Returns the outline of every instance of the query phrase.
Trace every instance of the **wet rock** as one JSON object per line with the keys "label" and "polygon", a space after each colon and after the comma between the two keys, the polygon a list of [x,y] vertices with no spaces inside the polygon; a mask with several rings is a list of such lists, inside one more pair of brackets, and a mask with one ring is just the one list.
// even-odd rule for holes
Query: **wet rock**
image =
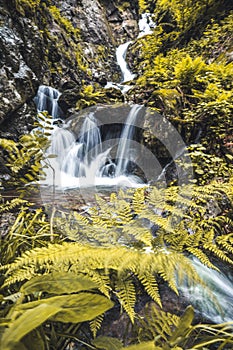
{"label": "wet rock", "polygon": [[17,141],[20,136],[31,131],[33,128],[37,113],[35,105],[33,101],[29,101],[31,102],[24,103],[21,107],[10,114],[2,123],[0,129],[0,138],[4,138],[11,139]]}
{"label": "wet rock", "polygon": [[23,106],[25,102],[35,95],[38,84],[38,80],[35,74],[26,64],[20,52],[22,41],[15,33],[15,32],[5,26],[0,29],[0,46],[1,50],[0,73],[0,123],[2,123],[6,117],[10,116],[13,112]]}
{"label": "wet rock", "polygon": [[138,1],[134,0],[129,2],[123,2],[119,0],[115,1],[102,0],[101,2],[103,3],[106,10],[107,19],[111,28],[113,34],[112,34],[117,44],[118,45],[126,41],[134,39],[137,37],[138,31],[138,20],[139,16],[138,11]]}
{"label": "wet rock", "polygon": [[75,86],[73,89],[71,83],[69,86],[68,82],[65,87],[70,87],[72,88],[69,88],[64,91],[63,92],[58,101],[58,103],[60,107],[66,115],[68,114],[68,110],[74,108],[75,108],[78,98],[80,92],[80,88],[79,86]]}
{"label": "wet rock", "polygon": [[[122,1],[92,0],[44,1],[39,5],[13,0],[2,0],[0,6],[0,124],[4,123],[2,130],[2,135],[14,135],[14,139],[21,132],[27,132],[36,114],[32,101],[36,94],[39,85],[49,85],[62,90],[63,94],[59,103],[65,111],[74,108],[77,100],[76,96],[80,85],[89,85],[96,81],[103,88],[107,81],[120,81],[120,72],[116,61],[115,52],[116,46],[135,35],[137,31],[137,1],[122,4]],[[119,91],[107,90],[106,97],[111,103],[124,100]],[[73,31],[66,30],[66,24],[70,28],[80,28],[80,32],[76,35]],[[63,22],[58,18],[64,18]]]}

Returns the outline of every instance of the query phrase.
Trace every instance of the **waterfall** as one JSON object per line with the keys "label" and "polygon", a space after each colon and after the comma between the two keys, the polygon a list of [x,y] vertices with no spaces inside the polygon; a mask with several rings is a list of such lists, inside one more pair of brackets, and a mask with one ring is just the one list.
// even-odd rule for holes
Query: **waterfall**
{"label": "waterfall", "polygon": [[116,176],[125,175],[127,174],[127,167],[130,160],[131,152],[132,154],[130,147],[130,140],[132,140],[134,135],[135,123],[138,113],[142,107],[142,106],[138,105],[134,105],[131,109],[126,121],[126,122],[121,135],[116,157],[117,159],[117,165],[115,174]]}
{"label": "waterfall", "polygon": [[125,43],[120,45],[116,50],[116,56],[117,62],[120,68],[122,76],[122,82],[120,83],[108,82],[105,87],[106,88],[110,88],[112,87],[121,90],[123,94],[127,92],[132,87],[129,85],[124,85],[121,83],[125,83],[134,79],[136,74],[132,74],[128,67],[127,61],[126,60],[127,50],[129,46],[129,45],[133,42],[129,41]]}
{"label": "waterfall", "polygon": [[[137,186],[143,182],[138,177],[130,173],[128,164],[133,161],[132,154],[132,149],[130,149],[130,143],[134,137],[134,127],[138,114],[142,107],[138,105],[133,105],[130,109],[121,133],[118,137],[114,136],[114,124],[112,129],[113,134],[111,134],[111,124],[109,124],[107,135],[101,135],[100,129],[94,112],[88,112],[80,128],[80,132],[76,135],[71,131],[70,122],[63,122],[60,126],[54,125],[50,138],[50,145],[46,152],[47,155],[51,154],[56,155],[56,158],[48,158],[49,165],[46,178],[41,184],[54,185],[59,188],[73,188],[97,186],[116,186],[120,185],[129,187]],[[115,151],[111,153],[113,146]]]}
{"label": "waterfall", "polygon": [[49,115],[53,117],[54,118],[59,118],[61,115],[61,110],[58,104],[58,100],[60,96],[61,95],[59,91],[49,86],[43,85],[41,85],[38,90],[36,97],[35,96],[34,101],[36,105],[38,113],[45,111],[47,111]]}
{"label": "waterfall", "polygon": [[100,131],[97,125],[97,122],[94,116],[94,113],[90,113],[88,117],[85,120],[81,129],[80,135],[79,138],[79,143],[83,144],[83,159],[84,157],[86,163],[88,164],[96,158],[98,154],[102,151],[101,142],[101,138]]}
{"label": "waterfall", "polygon": [[[120,68],[122,76],[122,80],[121,83],[111,82],[107,82],[107,83],[104,88],[113,88],[121,90],[124,95],[132,86],[123,84],[122,83],[126,83],[134,79],[136,75],[132,73],[128,67],[127,60],[126,62],[127,51],[129,46],[132,42],[133,41],[129,41],[127,42],[122,44],[117,47],[116,52],[116,56],[117,62]],[[153,21],[152,14],[150,13],[143,13],[140,18],[138,24],[139,29],[139,33],[137,38],[140,38],[146,35],[152,34],[153,30],[152,29],[156,27],[156,23]]]}
{"label": "waterfall", "polygon": [[152,29],[156,27],[156,25],[152,18],[152,15],[149,13],[144,13],[140,16],[142,17],[139,19],[138,27],[139,25],[139,33],[138,38],[142,37],[146,35],[152,34],[153,33]]}
{"label": "waterfall", "polygon": [[122,83],[123,82],[127,82],[134,79],[135,75],[131,73],[128,67],[126,60],[126,57],[128,46],[133,42],[129,41],[125,43],[120,45],[117,49],[116,52],[117,62],[120,67],[122,73],[123,79]]}
{"label": "waterfall", "polygon": [[67,129],[54,126],[50,140],[51,142],[49,147],[46,152],[48,155],[52,154],[57,156],[56,161],[61,165],[66,155],[67,150],[75,143],[75,138],[73,134],[68,130]]}

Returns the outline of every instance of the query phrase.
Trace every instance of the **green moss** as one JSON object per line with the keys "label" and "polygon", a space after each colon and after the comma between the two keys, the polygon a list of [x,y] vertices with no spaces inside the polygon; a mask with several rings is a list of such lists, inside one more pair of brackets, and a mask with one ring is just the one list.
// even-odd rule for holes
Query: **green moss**
{"label": "green moss", "polygon": [[123,3],[118,5],[118,7],[119,11],[120,11],[124,12],[125,10],[130,8],[131,6],[129,2],[123,2]]}
{"label": "green moss", "polygon": [[23,15],[25,15],[25,12],[34,14],[37,8],[39,7],[41,0],[16,0],[16,9]]}
{"label": "green moss", "polygon": [[78,28],[74,28],[73,24],[65,17],[61,15],[60,10],[55,6],[50,6],[49,9],[50,12],[57,23],[66,30],[66,32],[70,34],[74,34],[75,36],[79,36],[80,31]]}

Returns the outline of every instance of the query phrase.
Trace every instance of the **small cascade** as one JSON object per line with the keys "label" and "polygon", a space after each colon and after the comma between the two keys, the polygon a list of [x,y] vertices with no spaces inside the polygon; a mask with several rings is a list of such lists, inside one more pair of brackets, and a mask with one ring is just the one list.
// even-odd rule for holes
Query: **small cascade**
{"label": "small cascade", "polygon": [[62,163],[64,158],[66,155],[67,151],[75,142],[75,138],[73,134],[68,130],[67,129],[54,126],[54,130],[52,132],[51,138],[51,142],[49,147],[46,152],[49,156],[49,154],[53,154],[57,156],[56,161],[60,164]]}
{"label": "small cascade", "polygon": [[58,100],[60,96],[61,95],[59,91],[49,86],[43,85],[41,85],[38,90],[36,97],[34,99],[38,112],[39,113],[45,111],[47,111],[49,115],[56,119],[57,118],[61,117],[62,113],[60,108],[58,104]]}
{"label": "small cascade", "polygon": [[192,286],[185,284],[179,287],[179,288],[182,293],[189,301],[200,313],[204,317],[215,323],[222,323],[232,321],[233,307],[233,283],[232,285],[233,276],[228,276],[221,272],[211,269],[204,265],[197,259],[193,257],[192,262],[198,274],[203,280],[207,287],[207,288],[197,284]]}
{"label": "small cascade", "polygon": [[[135,77],[136,75],[132,73],[128,67],[127,60],[126,62],[127,51],[129,46],[132,42],[133,41],[129,41],[127,42],[122,44],[117,47],[116,52],[116,58],[122,74],[122,79],[121,83],[112,82],[108,82],[105,86],[105,88],[113,88],[121,90],[124,95],[128,90],[130,90],[132,86],[124,84],[122,83],[126,83],[132,81]],[[155,28],[157,24],[153,21],[152,14],[150,13],[143,13],[140,18],[138,24],[139,29],[139,33],[137,38],[140,38],[146,35],[152,34],[153,32],[153,28]]]}
{"label": "small cascade", "polygon": [[129,41],[125,43],[120,45],[116,50],[116,58],[122,74],[122,79],[121,83],[108,82],[105,87],[106,88],[110,88],[112,87],[121,90],[123,94],[127,92],[132,87],[129,85],[125,85],[122,83],[127,83],[135,78],[135,74],[132,74],[128,67],[127,61],[126,60],[127,50],[129,46],[129,45],[133,42]]}
{"label": "small cascade", "polygon": [[97,125],[97,122],[94,116],[94,113],[90,113],[88,117],[85,120],[81,129],[80,135],[79,138],[79,142],[84,146],[82,147],[83,153],[83,158],[86,164],[90,164],[97,156],[102,151],[101,142],[101,138],[100,131]]}
{"label": "small cascade", "polygon": [[127,167],[132,153],[130,147],[130,142],[133,138],[134,132],[135,126],[134,128],[135,123],[138,113],[142,107],[142,106],[138,105],[134,105],[131,109],[126,121],[124,128],[121,135],[116,157],[117,159],[117,165],[115,173],[115,176],[118,176],[127,174]]}
{"label": "small cascade", "polygon": [[[55,126],[51,136],[51,144],[46,153],[58,156],[49,160],[50,164],[50,169],[48,170],[47,177],[43,184],[54,185],[60,188],[66,188],[98,186],[113,186],[123,184],[130,187],[135,186],[142,182],[138,177],[130,173],[128,165],[133,161],[131,154],[130,143],[133,139],[134,135],[134,124],[142,106],[135,105],[130,108],[125,124],[119,137],[119,142],[114,156],[111,152],[113,145],[109,145],[105,139],[106,135],[101,135],[96,118],[93,112],[88,113],[84,121],[79,134],[76,138],[73,133],[68,129],[68,124],[63,124],[62,127]],[[103,149],[103,144],[105,144],[105,149]]]}
{"label": "small cascade", "polygon": [[138,27],[139,25],[139,33],[138,38],[142,37],[146,35],[152,34],[153,32],[153,30],[152,29],[156,27],[156,25],[152,18],[152,15],[149,13],[144,13],[140,16],[142,17],[139,19]]}
{"label": "small cascade", "polygon": [[135,75],[131,73],[131,72],[128,67],[126,60],[128,46],[133,42],[129,41],[125,43],[120,45],[117,49],[116,52],[117,62],[121,70],[123,78],[123,81],[121,82],[127,82],[133,80],[135,77]]}

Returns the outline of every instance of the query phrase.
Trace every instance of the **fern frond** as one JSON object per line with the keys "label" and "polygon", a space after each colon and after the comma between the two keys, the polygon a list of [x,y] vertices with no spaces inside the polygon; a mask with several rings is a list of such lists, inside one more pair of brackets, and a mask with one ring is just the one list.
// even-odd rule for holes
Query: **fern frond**
{"label": "fern frond", "polygon": [[155,278],[152,273],[146,272],[142,274],[139,274],[141,273],[136,274],[138,278],[144,287],[146,291],[157,304],[161,307],[162,307],[161,301],[159,293],[159,289],[158,284]]}
{"label": "fern frond", "polygon": [[206,243],[202,246],[206,249],[212,252],[213,253],[219,258],[224,261],[230,263],[228,264],[233,264],[233,260],[228,257],[224,252],[215,245],[208,243]]}
{"label": "fern frond", "polygon": [[[27,203],[27,200],[24,200],[20,198],[15,198],[9,201],[5,201],[5,203],[2,199],[2,204],[0,201],[0,214],[6,212],[11,211],[21,206],[22,205]],[[1,201],[1,196],[0,199]]]}
{"label": "fern frond", "polygon": [[96,338],[98,330],[100,329],[104,318],[104,314],[97,316],[94,320],[90,321],[90,328],[94,338]]}
{"label": "fern frond", "polygon": [[134,309],[135,304],[136,300],[136,293],[134,284],[132,280],[130,279],[124,278],[123,280],[123,275],[121,278],[117,279],[115,287],[116,293],[117,296],[122,306],[127,313],[132,323],[134,323],[135,312]]}
{"label": "fern frond", "polygon": [[201,249],[189,246],[189,247],[186,248],[186,250],[199,259],[202,263],[208,267],[214,269],[218,269],[215,267],[216,266],[212,264],[207,256]]}
{"label": "fern frond", "polygon": [[221,246],[226,250],[224,251],[230,252],[228,253],[233,254],[233,233],[230,233],[230,234],[222,236],[217,237],[216,240],[217,244]]}
{"label": "fern frond", "polygon": [[144,188],[140,188],[136,189],[133,195],[132,203],[133,205],[133,210],[135,214],[139,214],[146,208],[145,201],[145,192]]}

